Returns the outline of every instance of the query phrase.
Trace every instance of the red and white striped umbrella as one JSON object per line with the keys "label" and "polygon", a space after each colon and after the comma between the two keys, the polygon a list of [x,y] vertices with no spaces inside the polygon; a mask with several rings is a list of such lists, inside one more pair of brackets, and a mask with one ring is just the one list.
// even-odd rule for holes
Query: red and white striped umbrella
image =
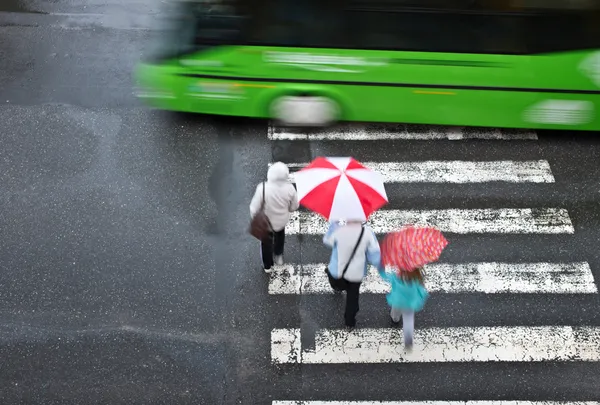
{"label": "red and white striped umbrella", "polygon": [[337,220],[359,220],[366,221],[371,214],[388,202],[382,176],[378,173],[368,169],[351,157],[318,157],[307,166],[294,174],[300,204],[313,211],[320,214],[330,221]]}

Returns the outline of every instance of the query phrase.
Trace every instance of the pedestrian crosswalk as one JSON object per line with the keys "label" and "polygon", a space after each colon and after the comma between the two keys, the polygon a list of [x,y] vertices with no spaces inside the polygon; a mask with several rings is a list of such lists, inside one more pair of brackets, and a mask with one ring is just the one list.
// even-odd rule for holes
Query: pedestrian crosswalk
{"label": "pedestrian crosswalk", "polygon": [[[514,142],[516,148],[529,148],[539,140],[534,131],[466,128],[447,128],[406,125],[366,125],[348,124],[332,130],[305,133],[270,126],[267,136],[271,142],[308,142],[317,146],[311,147],[311,159],[322,151],[344,151],[345,142],[353,142],[353,150],[338,156],[352,156],[369,168],[381,173],[388,189],[389,205],[372,215],[368,223],[379,236],[408,224],[435,226],[455,239],[463,237],[518,237],[524,248],[518,257],[527,257],[527,238],[554,237],[567,245],[577,230],[567,208],[556,201],[528,206],[511,201],[511,195],[488,202],[485,197],[489,186],[506,184],[517,187],[526,196],[533,184],[545,184],[552,187],[556,182],[551,163],[540,153],[529,153],[525,159],[491,160],[475,154],[473,160],[455,160],[450,151],[440,160],[389,159],[402,154],[385,147],[384,159],[373,160],[374,153],[364,148],[365,160],[358,144],[393,144],[396,149],[403,142],[419,141],[419,150],[436,149],[436,158],[444,154],[443,142],[495,141]],[[477,363],[536,363],[549,362],[572,363],[600,362],[600,328],[596,325],[571,325],[568,318],[550,324],[537,321],[534,308],[530,313],[531,321],[525,324],[435,325],[415,328],[414,350],[405,351],[401,327],[379,328],[364,319],[356,329],[343,329],[341,313],[339,328],[315,325],[305,330],[301,325],[273,325],[271,332],[271,362],[278,367],[310,365],[326,368],[341,365],[372,367],[385,364],[436,363],[472,364]],[[517,261],[495,261],[493,256],[483,260],[473,250],[461,253],[462,262],[440,262],[426,266],[426,283],[434,301],[438,295],[485,294],[503,299],[532,296],[558,300],[598,295],[598,290],[592,269],[584,257],[575,259],[569,254],[563,260],[539,261],[539,257]],[[268,293],[271,298],[297,296],[307,303],[333,294],[324,271],[327,250],[313,247],[327,229],[326,221],[314,213],[301,209],[292,216],[286,228],[288,239],[286,251],[302,243],[308,244],[296,257],[298,261],[276,266],[268,276]],[[481,197],[475,206],[465,207],[449,198],[443,207],[396,205],[393,200],[402,198],[402,184],[425,189],[441,185],[446,187],[479,186]],[[271,405],[405,405],[403,401],[364,401],[309,400],[278,398]],[[371,267],[360,289],[363,296],[387,294],[389,287]],[[410,404],[439,405],[536,405],[529,401],[469,401],[465,397],[463,401],[411,401]],[[294,181],[293,173],[308,164],[289,157],[290,181]],[[381,311],[388,311],[382,298]]]}

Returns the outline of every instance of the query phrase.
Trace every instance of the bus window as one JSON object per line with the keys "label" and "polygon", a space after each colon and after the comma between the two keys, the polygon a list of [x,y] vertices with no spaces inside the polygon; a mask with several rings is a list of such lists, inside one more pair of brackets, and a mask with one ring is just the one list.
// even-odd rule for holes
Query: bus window
{"label": "bus window", "polygon": [[355,36],[358,48],[434,52],[477,53],[522,54],[527,52],[524,36],[525,20],[523,16],[506,13],[496,15],[471,12],[453,12],[426,10],[401,10],[394,12],[374,11],[366,10],[350,10],[352,24],[357,32]]}
{"label": "bus window", "polygon": [[352,8],[390,10],[396,9],[396,11],[403,9],[419,9],[423,10],[427,9],[432,10],[466,10],[473,9],[476,4],[476,0],[377,0],[373,1],[363,0],[350,0],[349,5]]}
{"label": "bus window", "polygon": [[343,4],[346,0],[281,0],[272,2],[267,2],[262,10],[256,12],[253,18],[255,22],[248,42],[253,45],[291,46],[300,47],[340,47],[345,48],[351,46],[345,36],[346,31],[345,22],[343,18]]}
{"label": "bus window", "polygon": [[[465,30],[456,30],[456,25],[460,26],[460,17],[441,13],[426,13],[410,11],[391,12],[367,11],[358,11],[352,11],[352,19],[357,22],[362,39],[360,43],[360,48],[375,49],[417,51],[433,51],[446,52],[451,50],[465,47],[469,38],[464,36]],[[449,31],[453,33],[450,38],[442,33]]]}
{"label": "bus window", "polygon": [[151,59],[166,59],[178,57],[212,46],[232,44],[241,41],[241,37],[244,17],[236,1],[217,1],[211,2],[196,0],[198,1],[177,1],[165,9],[159,24],[159,30],[156,35],[155,46],[151,53]]}
{"label": "bus window", "polygon": [[[166,15],[168,26],[158,39],[158,46],[153,55],[159,58],[170,58],[214,46],[239,44],[326,48],[333,48],[488,54],[526,54],[600,47],[600,19],[598,15],[600,0],[544,0],[548,3],[533,0],[257,0],[203,0],[176,2],[176,10]],[[580,11],[584,4],[595,6],[594,10]],[[564,5],[563,9],[556,9],[560,4]],[[542,3],[546,8],[540,9]]]}
{"label": "bus window", "polygon": [[520,55],[528,53],[528,45],[525,40],[527,27],[527,17],[522,15],[505,13],[501,14],[479,15],[472,19],[473,49],[475,53],[498,54],[511,54]]}
{"label": "bus window", "polygon": [[599,0],[513,0],[513,2],[517,3],[522,7],[530,9],[543,10],[591,10],[596,9],[597,11],[600,4]]}
{"label": "bus window", "polygon": [[595,49],[600,48],[600,18],[598,14],[590,11],[582,13],[580,12],[557,11],[552,12],[540,13],[531,18],[530,31],[528,36],[529,46],[531,53],[544,53],[574,50]]}
{"label": "bus window", "polygon": [[187,53],[195,51],[195,20],[192,16],[182,13],[180,7],[174,7],[169,9],[158,21],[158,28],[152,35],[152,46],[149,53],[149,59],[153,61],[174,58]]}

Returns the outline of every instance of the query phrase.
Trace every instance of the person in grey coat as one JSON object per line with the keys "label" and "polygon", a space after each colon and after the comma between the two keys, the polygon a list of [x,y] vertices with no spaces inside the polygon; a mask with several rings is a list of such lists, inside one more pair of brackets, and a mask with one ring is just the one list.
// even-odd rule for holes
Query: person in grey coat
{"label": "person in grey coat", "polygon": [[289,220],[291,213],[298,209],[299,205],[296,189],[289,181],[289,169],[283,162],[277,162],[270,167],[267,174],[267,181],[258,185],[250,204],[250,213],[253,218],[260,209],[262,203],[263,187],[265,192],[265,213],[271,223],[272,231],[267,239],[261,242],[261,253],[264,269],[267,273],[271,272],[274,263],[279,265],[283,264],[283,257],[285,238],[285,227]]}

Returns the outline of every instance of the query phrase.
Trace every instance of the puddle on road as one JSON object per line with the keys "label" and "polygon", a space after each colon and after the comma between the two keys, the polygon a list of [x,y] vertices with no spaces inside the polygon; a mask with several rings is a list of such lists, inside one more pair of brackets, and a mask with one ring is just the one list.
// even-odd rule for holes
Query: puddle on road
{"label": "puddle on road", "polygon": [[20,0],[0,0],[0,12],[12,12],[29,13],[46,14],[46,13],[32,9],[27,6],[26,1]]}

